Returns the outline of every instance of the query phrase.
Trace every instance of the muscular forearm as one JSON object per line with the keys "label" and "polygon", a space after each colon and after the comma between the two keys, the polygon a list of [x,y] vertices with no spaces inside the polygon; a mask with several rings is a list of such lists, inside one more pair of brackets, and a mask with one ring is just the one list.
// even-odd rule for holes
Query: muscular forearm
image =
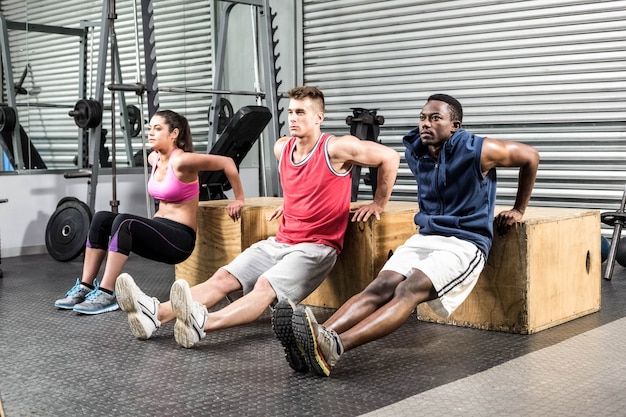
{"label": "muscular forearm", "polygon": [[229,164],[224,168],[224,172],[231,186],[236,200],[244,200],[244,193],[243,188],[239,174],[236,166],[231,159],[231,164]]}
{"label": "muscular forearm", "polygon": [[384,208],[389,200],[395,183],[400,159],[398,152],[392,151],[387,159],[378,167],[377,178],[377,186],[374,198],[374,202]]}
{"label": "muscular forearm", "polygon": [[518,179],[518,188],[516,196],[515,203],[513,208],[523,214],[524,214],[530,200],[536,177],[537,167],[537,163],[530,163],[521,167],[520,167]]}

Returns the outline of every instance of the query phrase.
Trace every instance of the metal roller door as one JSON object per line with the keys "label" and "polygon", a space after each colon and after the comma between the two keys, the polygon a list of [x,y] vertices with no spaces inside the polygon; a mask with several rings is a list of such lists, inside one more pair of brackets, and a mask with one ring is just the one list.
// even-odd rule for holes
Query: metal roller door
{"label": "metal roller door", "polygon": [[[531,205],[615,209],[619,203],[626,179],[626,1],[575,1],[571,0],[537,1],[437,1],[394,0],[386,1],[338,0],[319,1],[305,0],[303,8],[304,83],[321,87],[327,96],[326,130],[342,133],[349,131],[344,119],[352,107],[374,108],[386,118],[379,139],[403,153],[401,136],[417,124],[418,112],[428,95],[438,92],[450,93],[464,104],[464,127],[481,135],[524,142],[538,147],[542,159]],[[499,170],[498,204],[513,204],[517,170]],[[411,200],[415,199],[415,183],[403,160],[392,200]],[[362,185],[360,194],[364,200],[370,196],[368,188]]]}

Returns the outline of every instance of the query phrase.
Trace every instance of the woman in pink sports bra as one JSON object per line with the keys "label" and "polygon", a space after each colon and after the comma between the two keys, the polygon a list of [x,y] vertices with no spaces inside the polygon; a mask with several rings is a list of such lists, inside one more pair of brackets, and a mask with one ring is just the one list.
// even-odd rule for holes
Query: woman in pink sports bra
{"label": "woman in pink sports bra", "polygon": [[[107,211],[97,212],[93,218],[87,240],[82,276],[66,294],[65,298],[55,301],[55,307],[85,314],[97,314],[119,309],[114,291],[115,283],[132,251],[145,258],[169,264],[180,263],[190,256],[195,246],[199,189],[198,175],[200,171],[224,171],[231,185],[235,198],[227,207],[229,216],[236,222],[239,218],[241,209],[244,204],[244,193],[237,167],[232,158],[217,155],[193,153],[191,133],[187,119],[178,113],[168,110],[156,111],[150,122],[148,139],[152,152],[149,156],[149,163],[153,167],[148,186],[148,192],[159,201],[159,208],[152,219],[129,214],[114,213]],[[106,256],[106,265],[101,282],[96,277]]]}

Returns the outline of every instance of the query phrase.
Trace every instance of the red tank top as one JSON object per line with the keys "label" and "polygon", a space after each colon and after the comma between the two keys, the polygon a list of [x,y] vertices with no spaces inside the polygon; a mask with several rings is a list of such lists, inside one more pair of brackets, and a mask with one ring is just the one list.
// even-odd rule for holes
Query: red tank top
{"label": "red tank top", "polygon": [[282,149],[279,164],[280,180],[284,195],[283,214],[276,238],[278,242],[291,244],[304,243],[317,243],[332,246],[339,254],[343,246],[344,235],[350,215],[351,177],[351,169],[343,173],[336,172],[331,166],[327,148],[328,141],[333,135],[322,134],[310,154],[298,164],[293,162],[292,155],[295,148],[296,137],[290,138]]}

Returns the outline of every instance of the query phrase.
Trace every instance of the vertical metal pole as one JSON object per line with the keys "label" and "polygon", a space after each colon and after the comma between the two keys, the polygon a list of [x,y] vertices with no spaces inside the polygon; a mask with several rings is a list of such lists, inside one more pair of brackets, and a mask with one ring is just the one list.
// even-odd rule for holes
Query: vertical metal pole
{"label": "vertical metal pole", "polygon": [[[220,21],[220,28],[217,41],[217,50],[215,54],[213,78],[213,90],[222,90],[224,78],[223,74],[224,70],[224,65],[229,18],[231,12],[236,3],[231,3],[223,10]],[[217,141],[217,135],[219,116],[219,105],[222,95],[215,92],[212,96],[212,100],[209,111],[209,120],[208,137],[207,154],[211,148]]]}
{"label": "vertical metal pole", "polygon": [[[95,94],[94,99],[100,103],[104,109],[104,85],[107,67],[108,39],[110,31],[109,11],[113,0],[104,0],[101,19],[97,69],[96,78]],[[89,168],[91,168],[91,174],[88,189],[87,203],[92,211],[95,211],[96,192],[98,183],[100,165],[99,160],[99,156],[101,141],[102,127],[102,123],[96,127],[89,130]]]}
{"label": "vertical metal pole", "polygon": [[[83,30],[83,36],[81,37],[79,55],[79,76],[78,95],[79,99],[86,99],[87,81],[87,73],[92,74],[87,68],[87,58],[89,51],[87,46],[89,41],[89,30],[85,23],[81,21],[81,25]],[[85,161],[85,142],[87,134],[84,128],[78,128],[77,140],[78,146],[77,169],[83,169],[88,165],[88,161]]]}
{"label": "vertical metal pole", "polygon": [[[117,214],[118,210],[119,202],[117,199],[116,176],[116,127],[115,94],[115,90],[111,90],[111,157],[112,165],[111,169],[112,177],[112,198],[110,201],[111,211]],[[116,19],[115,0],[111,0],[111,8],[109,18],[111,22],[109,27],[110,33],[111,67],[111,84],[115,84],[116,62],[116,56],[117,46],[114,25],[114,20]]]}
{"label": "vertical metal pole", "polygon": [[[130,166],[133,167],[135,166],[133,155],[132,139],[125,95],[123,91],[118,93],[118,103],[120,107],[121,121],[123,125],[126,155]],[[119,51],[117,47],[117,43],[115,40],[115,49],[112,50],[112,57],[114,57],[115,63],[115,80],[118,80],[118,84],[123,84],[123,78],[121,68],[121,61],[119,55]],[[111,35],[116,38],[115,32]]]}
{"label": "vertical metal pole", "polygon": [[[273,45],[271,21],[271,13],[269,0],[263,0],[263,8],[259,12],[263,15],[259,22],[259,41],[263,63],[264,88],[266,104],[273,116],[268,125],[268,133],[267,137],[271,140],[264,140],[260,145],[264,147],[266,155],[273,155],[273,146],[279,135],[279,125],[278,100],[274,70],[273,53],[271,49]],[[276,158],[269,158],[264,167],[266,187],[268,196],[280,196],[282,193],[279,185],[278,172],[278,167]]]}
{"label": "vertical metal pole", "polygon": [[148,119],[160,108],[156,58],[155,35],[155,30],[153,14],[153,0],[141,0],[142,16],[144,51],[144,59],[146,78],[147,97],[148,105]]}
{"label": "vertical metal pole", "polygon": [[[146,136],[144,126],[144,98],[142,93],[140,96],[140,116],[141,138],[141,147],[143,164],[143,168],[146,202],[147,214],[150,218],[154,216],[155,212],[155,206],[154,201],[148,190],[148,182],[149,178],[147,157],[146,140]],[[134,26],[135,33],[136,59],[136,79],[137,83],[143,83],[144,81],[141,72],[141,68],[139,54],[139,43],[138,26],[136,23]],[[133,0],[133,5],[135,22],[138,22],[137,11],[137,1]],[[151,64],[156,71],[156,59]],[[146,33],[146,26],[144,23],[142,33]],[[154,78],[153,85],[156,85],[156,72]],[[154,40],[151,46],[154,51]],[[142,14],[144,9],[142,5]],[[147,13],[143,14],[144,18]]]}
{"label": "vertical metal pole", "polygon": [[[254,75],[255,79],[254,84],[254,88],[256,92],[260,92],[259,59],[258,32],[258,20],[259,12],[256,7],[252,7],[251,9],[253,42],[254,70]],[[261,196],[267,196],[267,182],[264,169],[266,160],[265,148],[263,144],[265,140],[262,132],[259,138],[259,157],[260,161],[259,168],[259,181],[261,185]],[[261,99],[258,95],[256,98],[257,105],[261,105]]]}
{"label": "vertical metal pole", "polygon": [[[623,225],[623,221],[621,219],[617,219],[615,223],[610,247],[609,252],[607,259],[607,264],[605,269],[604,280],[611,280],[617,253],[620,242]],[[618,213],[624,213],[626,206],[626,184],[625,187],[619,209]]]}
{"label": "vertical metal pole", "polygon": [[21,169],[25,166],[21,143],[20,127],[16,101],[11,59],[9,47],[7,24],[3,14],[0,14],[0,46],[1,50],[4,74],[6,85],[6,93],[8,105],[15,110],[15,126],[12,133],[13,149],[13,155],[9,155],[14,169],[17,170]]}

